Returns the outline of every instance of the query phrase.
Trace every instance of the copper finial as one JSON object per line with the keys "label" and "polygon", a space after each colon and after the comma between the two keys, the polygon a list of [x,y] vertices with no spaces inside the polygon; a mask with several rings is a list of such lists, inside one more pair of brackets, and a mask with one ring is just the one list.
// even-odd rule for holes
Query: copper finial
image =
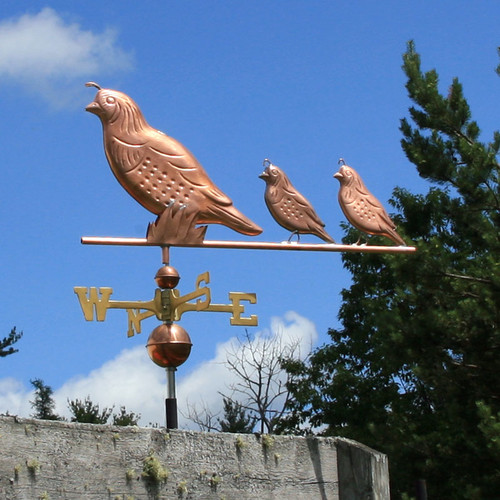
{"label": "copper finial", "polygon": [[[148,124],[136,103],[124,93],[114,90],[101,88],[93,82],[88,82],[86,86],[95,86],[98,90],[95,99],[85,109],[98,116],[103,124],[104,144],[107,159],[116,178],[129,194],[148,210],[157,215],[174,208],[179,215],[179,207],[190,207],[186,212],[195,215],[193,224],[215,223],[225,225],[236,231],[248,235],[258,235],[263,230],[234,207],[232,201],[211,180],[201,165],[189,150],[176,140],[153,128]],[[178,231],[174,224],[187,225],[182,211],[177,219],[173,216],[164,218],[170,232],[182,234],[182,230]],[[159,228],[155,228],[157,234],[162,232]],[[180,241],[181,236],[176,236],[176,241]]]}
{"label": "copper finial", "polygon": [[265,159],[263,163],[265,169],[259,177],[263,179],[266,183],[266,188],[264,196],[266,204],[271,214],[277,223],[286,229],[292,232],[291,238],[295,234],[311,234],[315,235],[329,243],[334,243],[333,239],[324,229],[325,225],[318,216],[309,201],[296,190],[283,170],[272,164],[269,159]]}
{"label": "copper finial", "polygon": [[351,167],[346,164],[342,158],[338,163],[342,162],[340,170],[332,176],[340,181],[340,188],[338,197],[339,203],[344,214],[351,224],[359,230],[370,235],[379,235],[387,237],[399,245],[407,245],[396,231],[395,225],[380,202],[367,188],[358,173]]}
{"label": "copper finial", "polygon": [[97,83],[93,82],[88,82],[84,85],[87,87],[94,87],[98,89],[99,90],[101,90],[101,88]]}

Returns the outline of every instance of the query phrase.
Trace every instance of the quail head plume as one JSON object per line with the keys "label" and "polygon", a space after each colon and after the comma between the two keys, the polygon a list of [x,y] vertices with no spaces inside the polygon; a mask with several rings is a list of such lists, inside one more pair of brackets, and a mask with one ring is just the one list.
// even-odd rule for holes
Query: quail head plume
{"label": "quail head plume", "polygon": [[264,162],[265,168],[263,172],[259,177],[263,179],[266,183],[266,187],[264,196],[266,204],[271,214],[277,223],[286,229],[292,232],[290,239],[293,234],[311,234],[315,235],[329,243],[334,243],[333,239],[324,229],[325,225],[316,213],[309,201],[296,190],[282,169],[274,165],[267,158]]}
{"label": "quail head plume", "polygon": [[153,128],[148,124],[136,103],[124,93],[109,89],[101,89],[96,83],[90,82],[86,85],[99,88],[94,100],[86,107],[87,111],[96,115],[100,118],[103,128],[105,154],[114,175],[127,192],[148,210],[159,216],[167,206],[177,203],[197,210],[196,223],[216,223],[225,225],[236,231],[248,235],[258,235],[263,230],[234,207],[232,201],[211,180],[204,169],[191,152],[175,139]]}
{"label": "quail head plume", "polygon": [[383,206],[379,201],[367,188],[358,173],[351,167],[343,163],[334,177],[340,181],[340,187],[338,198],[340,206],[344,214],[350,223],[359,230],[370,235],[379,235],[387,237],[399,245],[406,245],[404,241],[396,231],[396,226],[390,218]]}

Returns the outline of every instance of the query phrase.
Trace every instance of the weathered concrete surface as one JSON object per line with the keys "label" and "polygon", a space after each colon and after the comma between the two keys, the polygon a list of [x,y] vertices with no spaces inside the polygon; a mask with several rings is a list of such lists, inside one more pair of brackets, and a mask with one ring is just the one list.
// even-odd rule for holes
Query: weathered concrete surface
{"label": "weathered concrete surface", "polygon": [[[159,429],[68,423],[0,416],[0,500],[78,500],[87,499],[104,500],[201,499],[252,500],[256,499],[385,500],[389,498],[387,461],[385,456],[355,442],[339,438],[309,438],[286,436],[260,437],[254,435],[176,431],[167,432]],[[166,481],[156,481],[143,476],[144,460],[151,456],[169,473]]]}

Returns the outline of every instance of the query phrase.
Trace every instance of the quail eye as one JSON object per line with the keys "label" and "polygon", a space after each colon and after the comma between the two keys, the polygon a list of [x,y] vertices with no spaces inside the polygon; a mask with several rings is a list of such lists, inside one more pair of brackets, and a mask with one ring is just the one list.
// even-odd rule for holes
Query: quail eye
{"label": "quail eye", "polygon": [[109,104],[114,104],[115,102],[115,98],[111,96],[108,96],[106,99],[106,103]]}
{"label": "quail eye", "polygon": [[278,172],[277,170],[273,168],[273,169],[270,170],[271,174],[274,176],[276,176]]}

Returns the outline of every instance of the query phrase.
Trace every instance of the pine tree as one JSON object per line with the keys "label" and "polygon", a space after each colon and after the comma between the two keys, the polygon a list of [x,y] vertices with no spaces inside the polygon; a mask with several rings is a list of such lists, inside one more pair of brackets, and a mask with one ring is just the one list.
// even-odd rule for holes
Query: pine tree
{"label": "pine tree", "polygon": [[229,398],[223,397],[224,415],[224,419],[218,419],[218,424],[219,422],[221,432],[240,433],[252,433],[255,424],[256,418],[248,414],[241,404],[236,401],[234,401]]}
{"label": "pine tree", "polygon": [[70,421],[74,422],[98,424],[106,424],[112,412],[113,408],[109,409],[105,407],[101,412],[99,405],[92,402],[89,395],[87,396],[84,401],[78,399],[74,400],[68,400],[68,406],[73,416]]}
{"label": "pine tree", "polygon": [[30,381],[35,389],[35,397],[34,401],[30,402],[31,405],[34,409],[33,418],[48,420],[62,420],[62,417],[54,413],[55,403],[52,396],[53,392],[52,388],[44,383],[42,379],[35,379]]}
{"label": "pine tree", "polygon": [[[403,189],[395,189],[392,202],[399,212],[394,218],[402,235],[418,247],[414,256],[348,253],[343,255],[343,264],[352,274],[352,287],[342,291],[343,302],[339,314],[343,328],[330,330],[331,343],[315,351],[308,364],[289,362],[288,369],[298,379],[290,385],[296,402],[288,425],[297,432],[307,423],[314,429],[326,425],[326,434],[350,437],[389,454],[393,498],[407,498],[414,493],[414,482],[419,479],[427,480],[429,498],[480,499],[495,498],[500,490],[500,266],[500,215],[499,162],[500,134],[495,132],[490,143],[481,142],[479,125],[471,119],[471,112],[458,79],[454,79],[446,95],[440,94],[437,71],[422,72],[420,58],[411,41],[403,58],[409,96],[415,104],[409,111],[410,118],[401,121],[402,146],[407,156],[430,186],[426,195],[413,194]],[[356,242],[356,233],[348,228],[345,242]]]}
{"label": "pine tree", "polygon": [[138,425],[138,422],[141,417],[141,414],[136,414],[133,412],[128,412],[124,406],[120,406],[120,414],[113,414],[113,425],[122,426],[134,426]]}
{"label": "pine tree", "polygon": [[5,357],[19,351],[12,346],[23,336],[23,332],[16,333],[16,327],[14,326],[11,330],[10,334],[6,337],[0,340],[0,357]]}

